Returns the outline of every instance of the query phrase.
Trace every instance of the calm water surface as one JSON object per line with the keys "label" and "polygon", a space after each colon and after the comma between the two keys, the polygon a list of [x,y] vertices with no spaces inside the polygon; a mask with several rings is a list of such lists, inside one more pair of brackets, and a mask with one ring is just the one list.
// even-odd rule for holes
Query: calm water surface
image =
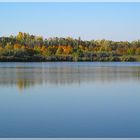
{"label": "calm water surface", "polygon": [[85,62],[79,63],[68,62],[64,63],[0,63],[0,137],[67,137],[69,138],[78,137],[140,137],[140,63],[89,63]]}

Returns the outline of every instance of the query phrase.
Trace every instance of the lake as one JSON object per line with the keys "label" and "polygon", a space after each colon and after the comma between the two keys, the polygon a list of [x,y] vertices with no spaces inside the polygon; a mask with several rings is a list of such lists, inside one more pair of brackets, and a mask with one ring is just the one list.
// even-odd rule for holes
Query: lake
{"label": "lake", "polygon": [[131,63],[109,62],[105,62],[101,63],[97,62],[48,62],[44,63],[0,63],[0,137],[21,137],[25,138],[27,137],[32,138],[36,137],[47,138],[53,137],[80,138],[115,137],[140,137],[140,63],[136,62]]}

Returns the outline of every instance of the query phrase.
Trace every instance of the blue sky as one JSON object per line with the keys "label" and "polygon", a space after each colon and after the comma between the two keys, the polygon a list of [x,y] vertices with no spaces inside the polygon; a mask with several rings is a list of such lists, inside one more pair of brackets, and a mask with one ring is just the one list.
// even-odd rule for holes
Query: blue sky
{"label": "blue sky", "polygon": [[8,36],[12,34],[16,35],[19,31],[37,35],[41,35],[46,38],[51,37],[66,37],[70,36],[76,38],[80,37],[85,40],[98,39],[104,39],[115,40],[119,41],[122,40],[126,40],[130,41],[140,39],[140,3],[0,3],[0,18],[1,16],[0,25],[0,36]]}

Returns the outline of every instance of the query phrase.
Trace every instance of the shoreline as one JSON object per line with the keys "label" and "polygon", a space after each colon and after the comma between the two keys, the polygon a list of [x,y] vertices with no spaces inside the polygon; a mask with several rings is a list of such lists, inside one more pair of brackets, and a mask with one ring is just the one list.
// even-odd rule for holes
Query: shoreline
{"label": "shoreline", "polygon": [[124,56],[126,55],[122,56],[106,57],[76,57],[71,55],[67,56],[66,55],[64,56],[59,55],[58,57],[58,55],[50,56],[41,56],[38,55],[34,56],[20,56],[22,57],[18,56],[19,57],[15,56],[0,56],[0,62],[140,62],[139,56]]}

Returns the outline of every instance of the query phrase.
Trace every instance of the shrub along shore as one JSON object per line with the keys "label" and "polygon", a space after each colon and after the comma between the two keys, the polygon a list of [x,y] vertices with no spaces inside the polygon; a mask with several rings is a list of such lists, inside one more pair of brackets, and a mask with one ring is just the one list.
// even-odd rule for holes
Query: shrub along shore
{"label": "shrub along shore", "polygon": [[98,40],[84,41],[79,38],[78,39],[74,39],[70,37],[64,38],[56,38],[58,37],[53,38],[43,39],[43,37],[39,36],[29,35],[31,34],[19,32],[17,36],[4,37],[0,37],[0,62],[37,62],[58,61],[107,61],[105,62],[112,61],[140,61],[140,40],[130,42],[126,41],[114,42],[116,41],[106,40]]}

